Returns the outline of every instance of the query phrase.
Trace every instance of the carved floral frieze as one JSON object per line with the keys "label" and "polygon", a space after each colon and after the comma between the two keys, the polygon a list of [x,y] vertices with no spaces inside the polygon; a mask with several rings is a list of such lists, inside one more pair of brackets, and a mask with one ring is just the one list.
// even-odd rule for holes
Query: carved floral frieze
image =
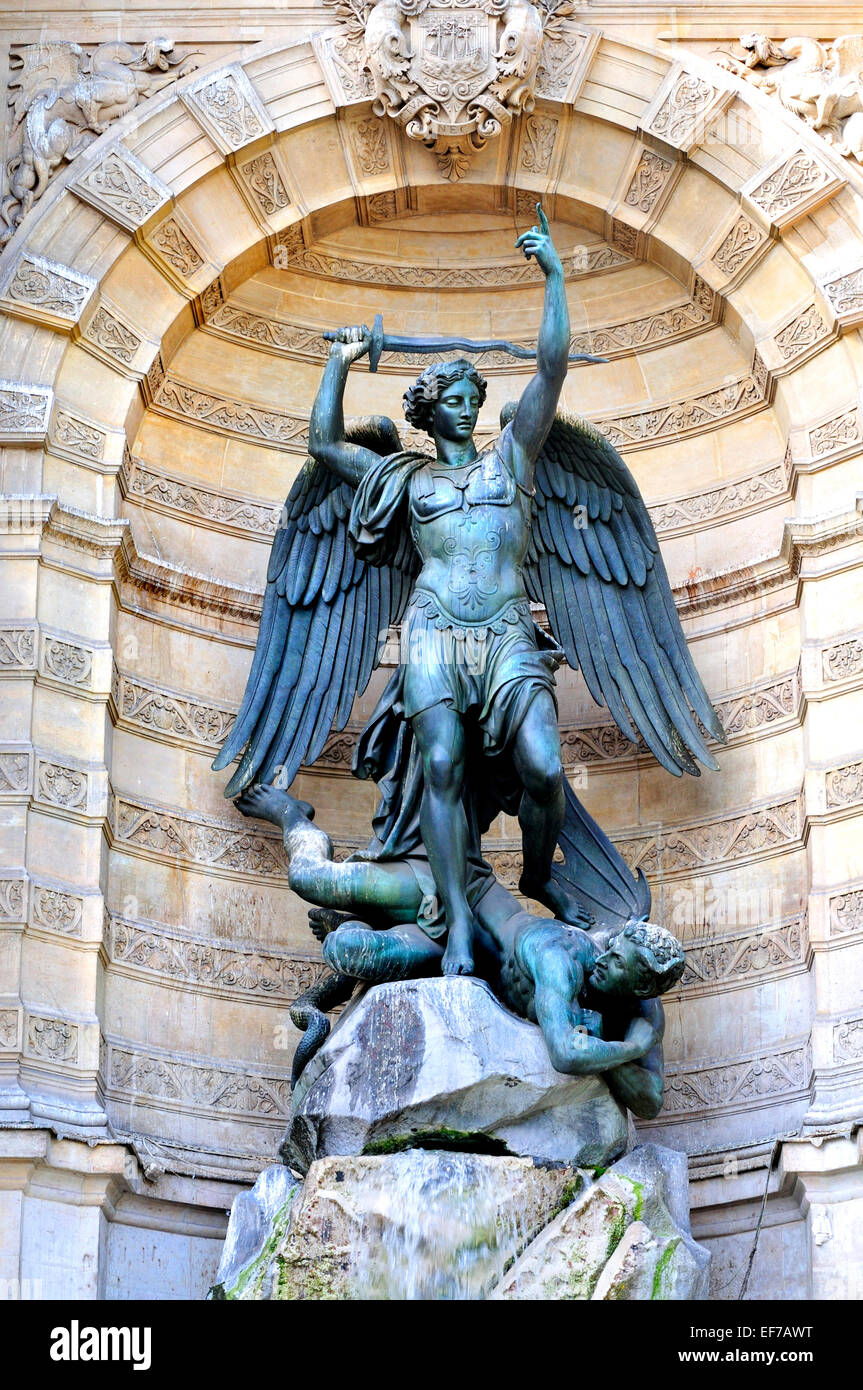
{"label": "carved floral frieze", "polygon": [[857,637],[828,646],[822,653],[822,676],[826,684],[848,679],[863,672],[863,639]]}
{"label": "carved floral frieze", "polygon": [[158,209],[171,200],[171,190],[136,156],[119,142],[104,153],[98,163],[84,170],[70,181],[70,186],[77,195],[129,231],[134,231],[149,219]]}
{"label": "carved floral frieze", "polygon": [[40,758],[37,765],[36,780],[34,795],[36,800],[46,805],[68,811],[83,812],[87,810],[88,798],[88,777],[84,771]]}
{"label": "carved floral frieze", "polygon": [[595,419],[594,423],[617,448],[627,450],[715,427],[734,417],[739,417],[765,407],[765,382],[752,373],[734,382],[685,399],[664,405],[654,405],[627,415]]}
{"label": "carved floral frieze", "polygon": [[179,221],[176,216],[170,216],[157,226],[149,235],[147,240],[156,252],[182,280],[189,280],[205,266],[205,259]]}
{"label": "carved floral frieze", "polygon": [[107,438],[105,431],[65,409],[58,408],[55,412],[50,432],[50,442],[55,451],[77,460],[81,458],[98,462],[105,458]]}
{"label": "carved floral frieze", "polygon": [[84,901],[82,897],[51,887],[37,883],[33,885],[31,914],[34,924],[61,935],[78,938],[82,937]]}
{"label": "carved floral frieze", "polygon": [[748,811],[718,818],[705,824],[665,828],[650,836],[641,835],[619,840],[618,847],[631,870],[642,869],[647,876],[698,871],[708,867],[782,852],[800,844],[803,826],[802,812],[799,797]]}
{"label": "carved floral frieze", "polygon": [[19,1009],[0,1009],[0,1051],[7,1052],[18,1050],[18,1031]]}
{"label": "carved floral frieze", "polygon": [[160,924],[135,922],[109,913],[109,949],[112,966],[139,971],[178,983],[203,987],[256,998],[290,1002],[320,979],[327,969],[319,958],[269,950],[258,950],[238,943],[215,941],[210,937],[197,937],[167,928]]}
{"label": "carved floral frieze", "polygon": [[808,433],[809,448],[813,459],[821,459],[841,450],[863,443],[863,431],[859,409],[856,406],[850,410],[845,411],[814,427]]}
{"label": "carved floral frieze", "polygon": [[769,1103],[782,1098],[802,1095],[808,1088],[812,1070],[809,1050],[803,1045],[771,1053],[745,1058],[723,1065],[684,1070],[666,1069],[664,1105],[659,1124],[664,1118],[718,1109],[753,1108],[761,1102]]}
{"label": "carved floral frieze", "polygon": [[74,1063],[78,1059],[79,1031],[78,1025],[61,1019],[29,1015],[25,1019],[24,1051],[27,1056],[54,1063]]}
{"label": "carved floral frieze", "polygon": [[686,530],[765,506],[787,495],[790,481],[790,459],[744,478],[731,481],[709,489],[648,506],[648,511],[658,534],[668,534]]}
{"label": "carved floral frieze", "polygon": [[[631,451],[673,438],[719,426],[730,419],[742,417],[765,407],[766,370],[759,381],[751,374],[731,384],[713,389],[682,401],[653,405],[627,415],[595,418],[594,423],[616,447]],[[308,418],[203,391],[167,375],[159,388],[153,403],[158,410],[186,421],[191,420],[204,427],[234,433],[274,446],[283,446],[305,452],[307,446]],[[412,447],[410,430],[400,429],[404,447]],[[480,428],[476,439],[489,439],[490,430]],[[418,435],[419,447],[427,447],[427,436]]]}
{"label": "carved floral frieze", "polygon": [[[443,290],[456,290],[543,282],[543,273],[533,260],[503,264],[469,265],[412,265],[345,257],[305,246],[300,226],[295,224],[277,237],[273,246],[273,264],[280,269],[300,269],[307,273],[359,284],[371,283]],[[567,280],[631,265],[631,257],[619,249],[602,243],[578,247],[578,254],[564,257],[564,270]],[[535,197],[531,205],[531,216],[535,213]]]}
{"label": "carved floral frieze", "polygon": [[206,74],[185,87],[181,94],[182,100],[222,154],[234,153],[273,130],[273,124],[265,105],[242,67],[234,64],[218,71]]}
{"label": "carved floral frieze", "polygon": [[743,187],[741,192],[775,227],[781,230],[792,225],[835,194],[842,185],[842,180],[830,167],[810,151],[800,148],[790,156],[777,158],[768,168],[755,174]]}
{"label": "carved floral frieze", "polygon": [[726,989],[737,984],[759,983],[765,978],[805,967],[808,949],[807,917],[801,915],[779,924],[760,927],[747,926],[745,930],[706,942],[686,941],[686,968],[680,984],[683,990],[703,992],[708,989]]}
{"label": "carved floral frieze", "polygon": [[0,796],[16,800],[27,796],[30,788],[31,772],[31,755],[28,749],[4,748],[0,750]]}
{"label": "carved floral frieze", "polygon": [[290,1076],[267,1076],[247,1068],[231,1069],[208,1062],[194,1063],[172,1057],[136,1052],[127,1046],[108,1043],[106,1051],[105,1066],[107,1087],[112,1096],[128,1096],[132,1102],[150,1098],[182,1108],[200,1109],[208,1114],[222,1112],[284,1121],[289,1112],[291,1095]]}
{"label": "carved floral frieze", "polygon": [[280,837],[264,832],[188,816],[162,808],[146,806],[118,795],[114,797],[112,823],[114,841],[127,848],[228,872],[258,876],[287,877],[287,868]]}
{"label": "carved floral frieze", "polygon": [[66,685],[88,689],[92,687],[93,653],[91,649],[46,634],[43,641],[40,659],[40,672]]}
{"label": "carved floral frieze", "polygon": [[238,162],[234,170],[254,208],[266,217],[271,217],[291,204],[289,193],[273,153],[268,150],[245,162]]}
{"label": "carved floral frieze", "polygon": [[718,89],[700,73],[673,68],[661,85],[654,102],[644,117],[644,129],[676,149],[687,153],[704,138],[706,128],[722,106],[732,99],[732,92]]}
{"label": "carved floral frieze", "polygon": [[37,440],[45,435],[53,401],[52,388],[0,379],[0,441],[12,442]]}
{"label": "carved floral frieze", "polygon": [[863,762],[858,761],[828,770],[825,777],[826,799],[826,808],[831,810],[857,804],[863,801]]}
{"label": "carved floral frieze", "polygon": [[674,163],[653,151],[644,149],[641,154],[624,197],[624,204],[645,214],[652,211],[670,179],[675,167]]}
{"label": "carved floral frieze", "polygon": [[0,922],[22,922],[24,918],[24,906],[26,886],[26,880],[21,877],[0,876]]}
{"label": "carved floral frieze", "polygon": [[733,277],[755,260],[769,239],[766,231],[744,214],[740,213],[710,258],[715,266],[726,276]]}
{"label": "carved floral frieze", "polygon": [[833,1059],[836,1064],[840,1064],[860,1061],[863,1057],[863,1019],[857,1018],[842,1021],[834,1026],[832,1039],[833,1045]]}
{"label": "carved floral frieze", "polygon": [[273,537],[282,510],[265,503],[250,501],[169,476],[149,468],[140,460],[128,455],[120,475],[121,486],[125,496],[166,512],[194,517],[199,522],[242,533]]}
{"label": "carved floral frieze", "polygon": [[27,626],[0,627],[0,672],[31,671],[35,669],[36,659],[36,643],[37,633],[35,627]]}
{"label": "carved floral frieze", "polygon": [[54,324],[64,325],[74,323],[97,286],[95,280],[68,267],[46,259],[25,250],[20,254],[6,278],[0,302],[12,313],[23,313],[28,317]]}
{"label": "carved floral frieze", "polygon": [[849,935],[863,929],[863,887],[853,887],[842,893],[832,896],[829,901],[829,920],[831,937],[839,937]]}
{"label": "carved floral frieze", "polygon": [[[713,302],[705,295],[703,304],[690,300],[658,312],[606,326],[577,331],[571,335],[570,351],[613,357],[659,346],[706,329],[713,323]],[[316,329],[283,321],[228,302],[211,298],[207,302],[207,328],[238,341],[252,343],[271,351],[324,362],[330,346]],[[491,350],[472,355],[472,359],[482,371],[531,372],[534,368],[532,361],[516,359],[502,351]],[[419,353],[386,351],[381,354],[379,369],[401,369],[406,366],[421,368],[429,359]],[[535,340],[524,338],[523,346],[535,347]]]}
{"label": "carved floral frieze", "polygon": [[115,669],[112,693],[119,722],[136,726],[158,737],[187,740],[215,750],[223,743],[235,715],[235,710],[222,708],[210,702],[202,702],[190,696],[184,696],[132,678]]}

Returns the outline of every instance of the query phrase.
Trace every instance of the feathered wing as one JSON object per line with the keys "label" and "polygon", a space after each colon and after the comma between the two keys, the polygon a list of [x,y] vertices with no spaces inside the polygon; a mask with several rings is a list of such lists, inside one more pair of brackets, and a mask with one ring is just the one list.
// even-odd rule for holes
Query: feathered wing
{"label": "feathered wing", "polygon": [[569,784],[565,783],[566,809],[564,823],[558,842],[563,855],[563,863],[554,862],[550,877],[594,919],[597,928],[619,928],[632,919],[647,920],[651,909],[651,891],[641,868],[634,877],[617,849],[580,803]]}
{"label": "feathered wing", "polygon": [[714,770],[717,766],[694,716],[715,739],[725,742],[724,732],[687,649],[654,529],[637,486],[619,453],[587,420],[559,413],[536,465],[532,532],[525,573],[528,594],[545,605],[553,632],[573,668],[581,669],[594,700],[606,706],[627,738],[637,741],[629,720],[660,763],[672,773],[700,775],[696,759]]}
{"label": "feathered wing", "polygon": [[[242,704],[230,734],[212,766],[222,770],[244,749],[239,765],[224,791],[232,798],[253,782],[269,782],[279,772],[281,786],[290,786],[301,764],[315,762],[331,730],[344,728],[356,695],[364,690],[377,663],[391,623],[401,620],[418,563],[407,527],[395,537],[386,564],[371,564],[357,555],[347,533],[355,488],[309,456],[288,495],[271,551],[257,644]],[[392,421],[376,418],[350,424],[346,438],[384,456],[400,451],[400,442]]]}

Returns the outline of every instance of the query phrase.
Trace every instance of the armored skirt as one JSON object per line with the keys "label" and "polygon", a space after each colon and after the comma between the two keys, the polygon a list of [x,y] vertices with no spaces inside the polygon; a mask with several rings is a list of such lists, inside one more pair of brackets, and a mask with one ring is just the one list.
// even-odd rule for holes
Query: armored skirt
{"label": "armored skirt", "polygon": [[402,627],[400,707],[407,720],[441,702],[463,716],[473,715],[482,731],[483,751],[492,754],[509,747],[537,690],[546,689],[555,700],[553,675],[564,656],[556,646],[532,621],[527,599],[511,602],[484,623],[456,622],[428,591],[416,589]]}

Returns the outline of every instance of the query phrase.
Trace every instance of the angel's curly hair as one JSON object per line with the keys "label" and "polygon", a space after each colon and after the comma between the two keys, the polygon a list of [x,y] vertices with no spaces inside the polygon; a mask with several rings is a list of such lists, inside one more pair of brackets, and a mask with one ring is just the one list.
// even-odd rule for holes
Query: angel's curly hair
{"label": "angel's curly hair", "polygon": [[436,362],[425,369],[415,382],[405,393],[403,399],[404,414],[409,424],[431,435],[433,431],[434,405],[446,389],[465,377],[478,389],[480,406],[485,402],[487,388],[487,381],[467,359],[459,359],[451,362]]}

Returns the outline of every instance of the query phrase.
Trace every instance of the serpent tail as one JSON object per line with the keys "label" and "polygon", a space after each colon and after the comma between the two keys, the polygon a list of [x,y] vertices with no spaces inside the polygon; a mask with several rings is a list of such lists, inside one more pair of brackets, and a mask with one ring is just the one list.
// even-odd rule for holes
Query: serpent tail
{"label": "serpent tail", "polygon": [[305,1067],[320,1048],[329,1034],[331,1025],[325,1013],[350,999],[357,981],[347,975],[329,972],[294,1000],[289,1010],[291,1019],[295,1026],[304,1033],[294,1055],[291,1085],[295,1087]]}

